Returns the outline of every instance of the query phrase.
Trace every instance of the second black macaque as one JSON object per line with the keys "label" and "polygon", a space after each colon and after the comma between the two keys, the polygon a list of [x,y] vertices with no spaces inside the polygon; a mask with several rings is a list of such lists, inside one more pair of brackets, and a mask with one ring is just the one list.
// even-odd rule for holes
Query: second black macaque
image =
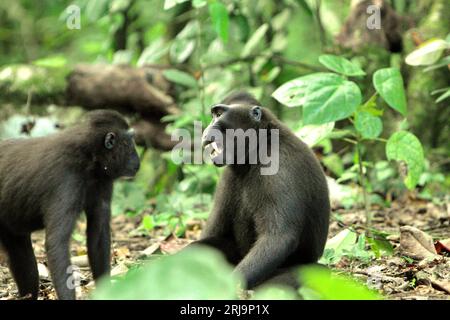
{"label": "second black macaque", "polygon": [[[193,245],[201,244],[211,246],[223,252],[229,261],[236,266],[235,270],[244,276],[247,287],[250,289],[272,279],[288,279],[286,284],[293,285],[292,279],[297,277],[282,276],[298,264],[316,263],[323,252],[327,237],[329,224],[330,206],[327,183],[321,166],[310,148],[297,137],[267,109],[262,107],[258,100],[246,93],[237,93],[228,97],[221,103],[212,107],[211,111],[213,119],[203,136],[203,145],[210,150],[210,157],[216,166],[227,165],[219,183],[215,195],[214,206],[200,240]],[[266,147],[269,156],[276,164],[273,171],[262,174],[269,164],[259,151],[263,143]],[[234,148],[230,149],[230,137],[226,133],[230,129],[238,130],[234,137]],[[239,157],[237,142],[240,139],[245,142],[246,151]],[[252,145],[248,129],[256,129],[257,145]],[[217,133],[222,133],[223,140],[217,139]],[[256,155],[256,161],[251,161],[251,154]]]}
{"label": "second black macaque", "polygon": [[82,211],[86,212],[87,222],[87,241],[89,262],[95,280],[110,273],[110,206],[114,180],[120,177],[133,177],[139,169],[140,161],[134,145],[133,134],[124,118],[116,111],[100,110],[87,113],[85,120],[77,125],[53,135],[37,138],[8,140],[0,142],[0,242],[7,253],[10,269],[17,285],[21,296],[28,295],[35,300],[38,295],[39,279],[37,266],[30,235],[36,230],[45,229],[46,234],[45,245],[50,273],[59,299],[76,299],[75,289],[71,284],[72,271],[70,267],[70,240],[77,219]]}

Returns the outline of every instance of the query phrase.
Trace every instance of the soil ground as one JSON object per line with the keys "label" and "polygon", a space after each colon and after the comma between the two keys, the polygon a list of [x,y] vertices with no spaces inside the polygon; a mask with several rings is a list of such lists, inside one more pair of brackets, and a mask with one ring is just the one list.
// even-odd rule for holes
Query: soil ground
{"label": "soil ground", "polygon": [[[450,299],[450,258],[447,251],[433,259],[427,259],[420,261],[404,258],[404,254],[399,250],[400,236],[399,227],[404,226],[413,226],[430,235],[436,240],[450,239],[450,205],[436,205],[430,202],[414,200],[394,203],[390,208],[375,208],[373,227],[391,234],[388,238],[394,248],[394,255],[377,258],[365,262],[355,259],[344,258],[332,267],[338,273],[348,273],[361,280],[384,295],[388,299]],[[130,267],[143,262],[145,258],[160,256],[162,254],[172,254],[180,249],[199,236],[203,221],[191,221],[185,238],[167,237],[162,235],[162,230],[156,230],[149,235],[137,231],[141,222],[139,217],[128,217],[121,215],[112,219],[113,241],[113,256],[112,275],[124,274]],[[84,232],[86,223],[81,219],[77,227],[71,249],[74,263],[80,267],[81,279],[81,288],[77,294],[79,299],[87,299],[94,286],[87,262]],[[55,299],[55,293],[46,268],[46,260],[44,248],[44,232],[38,232],[33,235],[34,247],[40,270],[40,299]],[[333,219],[330,226],[329,238],[348,227],[359,233],[364,231],[364,213],[360,210],[335,209],[334,213],[341,219]],[[0,299],[17,299],[17,290],[6,265],[5,257],[0,255]]]}

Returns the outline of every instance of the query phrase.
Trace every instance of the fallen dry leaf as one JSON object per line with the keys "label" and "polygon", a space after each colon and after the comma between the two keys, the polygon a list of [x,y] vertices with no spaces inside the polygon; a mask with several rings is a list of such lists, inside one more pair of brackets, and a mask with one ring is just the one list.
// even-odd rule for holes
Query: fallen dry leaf
{"label": "fallen dry leaf", "polygon": [[432,278],[430,280],[433,287],[439,290],[446,292],[446,293],[450,294],[450,280],[441,279],[439,280]]}
{"label": "fallen dry leaf", "polygon": [[401,226],[400,229],[400,249],[405,255],[415,259],[421,260],[426,258],[433,257],[437,255],[432,237],[424,232],[414,227],[408,226]]}
{"label": "fallen dry leaf", "polygon": [[77,266],[81,268],[90,266],[89,265],[88,256],[86,255],[82,255],[80,256],[76,256],[71,258],[71,262],[72,264]]}
{"label": "fallen dry leaf", "polygon": [[443,239],[445,240],[440,240],[435,243],[435,248],[438,254],[442,254],[445,253],[450,254],[450,239]]}

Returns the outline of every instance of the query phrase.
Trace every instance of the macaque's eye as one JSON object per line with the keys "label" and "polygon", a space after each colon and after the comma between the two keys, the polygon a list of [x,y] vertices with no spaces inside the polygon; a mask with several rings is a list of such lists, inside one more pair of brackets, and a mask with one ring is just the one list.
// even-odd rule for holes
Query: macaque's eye
{"label": "macaque's eye", "polygon": [[262,115],[262,111],[260,107],[259,106],[255,106],[251,109],[250,113],[253,119],[259,122],[261,119]]}
{"label": "macaque's eye", "polygon": [[110,132],[106,134],[104,144],[105,148],[110,150],[113,149],[114,146],[116,142],[116,137],[115,133],[111,132]]}
{"label": "macaque's eye", "polygon": [[229,107],[223,104],[219,104],[214,106],[211,108],[211,114],[216,118],[221,116],[228,108]]}

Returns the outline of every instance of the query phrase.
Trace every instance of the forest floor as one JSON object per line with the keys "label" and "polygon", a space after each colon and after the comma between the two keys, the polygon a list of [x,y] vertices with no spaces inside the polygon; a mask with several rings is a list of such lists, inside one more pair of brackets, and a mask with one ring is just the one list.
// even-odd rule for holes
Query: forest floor
{"label": "forest floor", "polygon": [[[388,299],[450,299],[450,257],[448,249],[450,242],[450,205],[439,206],[429,202],[413,200],[401,203],[396,202],[389,208],[374,208],[373,228],[390,233],[388,239],[395,249],[393,254],[364,262],[358,259],[345,257],[332,267],[337,273],[348,273],[376,289]],[[149,236],[137,231],[141,222],[139,217],[129,217],[121,215],[113,218],[112,224],[113,234],[113,258],[112,275],[123,275],[130,267],[143,262],[148,258],[175,253],[199,236],[203,222],[194,220],[189,225],[185,238],[167,237],[162,235],[162,230],[157,230]],[[435,246],[440,254],[429,254],[430,258],[417,260],[406,258],[401,249],[400,226],[411,226],[420,230],[445,244],[443,248],[439,241]],[[71,248],[74,264],[80,267],[81,286],[76,295],[81,299],[86,299],[94,287],[87,261],[84,232],[86,223],[82,219],[78,225]],[[38,232],[33,235],[34,248],[39,265],[40,277],[40,299],[55,299],[55,293],[48,274],[44,249],[44,232]],[[360,210],[349,210],[337,209],[333,211],[339,215],[340,219],[333,219],[330,228],[330,238],[349,227],[358,233],[364,232],[364,213]],[[0,300],[17,299],[17,290],[5,264],[5,258],[0,255]],[[421,240],[421,236],[412,235],[409,249],[413,251],[418,250],[418,254],[427,248],[426,241]]]}

